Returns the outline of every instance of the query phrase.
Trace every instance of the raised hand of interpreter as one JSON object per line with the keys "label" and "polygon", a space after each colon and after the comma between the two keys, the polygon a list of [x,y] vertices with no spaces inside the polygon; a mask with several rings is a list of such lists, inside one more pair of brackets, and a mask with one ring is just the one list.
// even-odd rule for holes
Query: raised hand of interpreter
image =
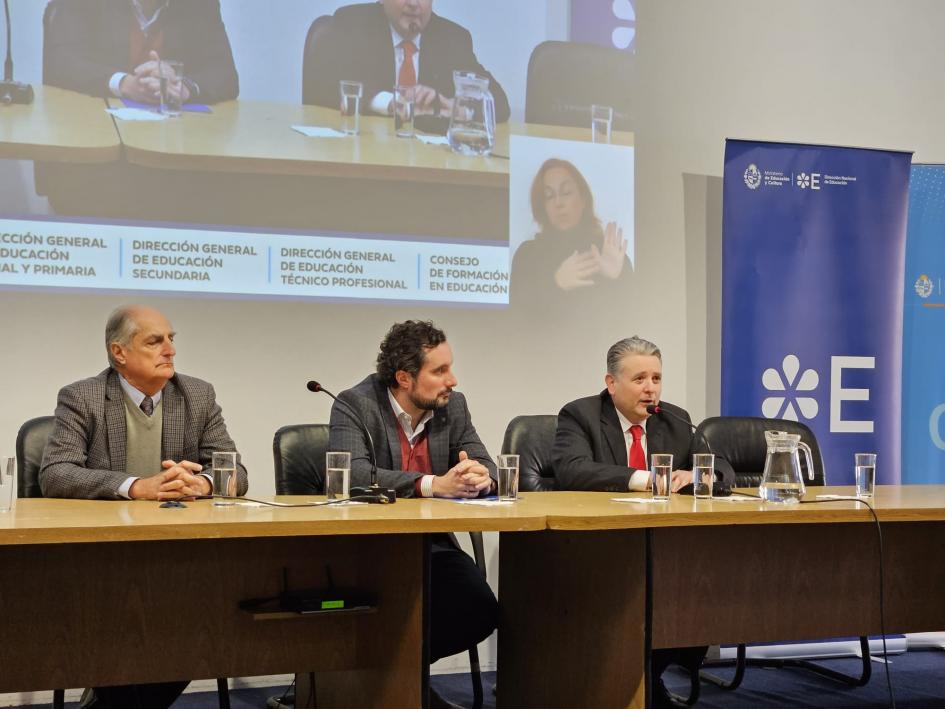
{"label": "raised hand of interpreter", "polygon": [[622,229],[617,226],[616,222],[608,222],[605,229],[603,244],[599,251],[595,244],[592,249],[598,257],[601,274],[610,279],[615,279],[619,277],[624,266],[627,246],[627,240],[623,238]]}
{"label": "raised hand of interpreter", "polygon": [[465,451],[460,451],[458,463],[445,474],[433,477],[433,493],[435,497],[470,498],[478,497],[481,491],[489,489],[492,483],[488,469],[477,460],[469,459]]}
{"label": "raised hand of interpreter", "polygon": [[593,250],[581,252],[575,251],[560,264],[554,275],[554,280],[559,289],[567,291],[594,285],[592,277],[598,273],[601,267],[599,255]]}

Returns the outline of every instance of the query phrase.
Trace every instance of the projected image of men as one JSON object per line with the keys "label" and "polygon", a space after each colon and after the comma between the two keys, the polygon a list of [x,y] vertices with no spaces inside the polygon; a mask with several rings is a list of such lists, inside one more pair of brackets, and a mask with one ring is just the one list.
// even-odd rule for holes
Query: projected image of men
{"label": "projected image of men", "polygon": [[532,216],[539,229],[534,239],[522,243],[514,254],[511,277],[511,302],[513,306],[532,305],[544,307],[600,304],[610,298],[625,297],[634,271],[627,254],[627,241],[619,224],[613,220],[603,225],[595,212],[593,195],[586,179],[572,162],[552,157],[543,163],[532,181],[530,196]]}

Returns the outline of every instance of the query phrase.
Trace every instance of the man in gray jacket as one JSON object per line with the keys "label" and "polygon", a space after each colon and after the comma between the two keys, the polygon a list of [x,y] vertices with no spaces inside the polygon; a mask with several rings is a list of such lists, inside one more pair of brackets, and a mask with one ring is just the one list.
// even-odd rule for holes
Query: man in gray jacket
{"label": "man in gray jacket", "polygon": [[[444,333],[429,322],[408,321],[395,324],[381,343],[376,372],[338,396],[344,404],[333,404],[330,420],[330,450],[351,452],[351,484],[368,485],[370,481],[370,446],[361,424],[369,430],[375,451],[379,485],[395,489],[399,497],[473,498],[490,494],[495,488],[495,466],[474,427],[463,395],[453,390],[457,382],[452,370],[453,355]],[[470,557],[457,548],[446,534],[433,536],[431,543],[430,618],[430,653],[432,661],[461,652],[489,637],[497,625],[498,607],[494,594]],[[431,708],[451,706],[431,690]]]}
{"label": "man in gray jacket", "polygon": [[[141,305],[115,309],[106,324],[106,345],[110,367],[96,376],[65,386],[59,393],[53,429],[46,447],[40,472],[40,486],[45,497],[166,500],[187,499],[212,493],[212,479],[208,473],[213,451],[235,451],[211,384],[175,372],[174,332],[164,314]],[[81,706],[99,709],[142,707],[157,709],[170,706],[187,685],[186,681],[98,688],[85,693]],[[246,469],[238,463],[238,494],[245,494],[248,485]]]}

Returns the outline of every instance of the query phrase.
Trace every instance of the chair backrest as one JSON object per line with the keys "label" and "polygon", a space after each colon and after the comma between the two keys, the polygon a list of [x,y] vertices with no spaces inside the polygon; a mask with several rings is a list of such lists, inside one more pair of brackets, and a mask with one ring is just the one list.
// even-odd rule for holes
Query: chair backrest
{"label": "chair backrest", "polygon": [[555,490],[557,486],[552,465],[552,449],[554,442],[557,424],[557,415],[530,415],[516,417],[509,422],[503,439],[502,452],[519,455],[519,491],[534,491]]}
{"label": "chair backrest", "polygon": [[632,130],[633,122],[632,110],[634,77],[634,54],[596,45],[548,40],[537,45],[531,54],[527,72],[525,122],[590,128],[590,108],[592,104],[610,105],[614,108],[613,130]]}
{"label": "chair backrest", "polygon": [[19,429],[16,440],[17,474],[17,493],[19,498],[30,498],[43,497],[39,483],[39,474],[44,450],[54,422],[54,416],[44,416],[28,420]]}
{"label": "chair backrest", "polygon": [[787,420],[756,417],[709,417],[699,425],[695,435],[697,441],[703,436],[714,453],[723,457],[734,467],[737,487],[755,487],[760,485],[768,447],[764,435],[765,431],[782,431],[800,435],[803,442],[810,446],[814,468],[814,481],[809,480],[805,457],[801,454],[801,463],[805,484],[819,486],[826,484],[822,455],[815,434],[804,423]]}
{"label": "chair backrest", "polygon": [[273,449],[276,493],[282,495],[305,495],[324,494],[324,470],[325,454],[328,448],[329,432],[329,424],[296,424],[282,427],[275,432],[273,443]]}
{"label": "chair backrest", "polygon": [[315,104],[314,87],[315,74],[325,69],[317,66],[313,60],[313,50],[317,43],[322,40],[331,27],[332,19],[331,15],[323,15],[315,19],[310,26],[306,38],[303,51],[302,76],[302,104]]}
{"label": "chair backrest", "polygon": [[47,75],[49,62],[48,60],[50,51],[49,46],[49,29],[54,19],[54,15],[57,11],[58,0],[50,0],[44,10],[43,19],[43,84],[47,83]]}

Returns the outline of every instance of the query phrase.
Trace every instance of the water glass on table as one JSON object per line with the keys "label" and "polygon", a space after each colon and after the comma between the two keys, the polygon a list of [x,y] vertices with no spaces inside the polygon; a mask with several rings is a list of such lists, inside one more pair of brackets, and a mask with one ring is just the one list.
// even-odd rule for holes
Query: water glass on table
{"label": "water glass on table", "polygon": [[[214,496],[237,497],[237,452],[213,452],[211,463]],[[235,504],[232,500],[215,499],[213,504],[217,506],[230,506]]]}
{"label": "water glass on table", "polygon": [[16,497],[16,484],[15,475],[16,461],[15,457],[8,457],[0,456],[0,513],[12,511]]}
{"label": "water glass on table", "polygon": [[328,500],[347,500],[350,496],[350,479],[351,457],[350,452],[326,452],[325,481],[325,495]]}
{"label": "water glass on table", "polygon": [[340,130],[347,135],[355,135],[359,134],[360,101],[363,94],[363,84],[357,81],[341,80],[339,84],[341,102],[340,107],[341,123]]}
{"label": "water glass on table", "polygon": [[714,454],[704,453],[702,454],[695,454],[692,456],[693,468],[693,491],[694,497],[702,499],[708,499],[712,497],[714,478]]}
{"label": "water glass on table", "polygon": [[183,63],[179,61],[167,60],[161,60],[159,64],[160,100],[160,112],[170,117],[177,117],[181,115],[183,103]]}
{"label": "water glass on table", "polygon": [[613,113],[613,108],[609,106],[595,104],[591,106],[591,116],[592,142],[608,144],[611,142],[611,136]]}
{"label": "water glass on table", "polygon": [[668,500],[671,493],[671,483],[673,459],[673,454],[654,453],[650,455],[651,463],[651,482],[652,498],[656,500]]}
{"label": "water glass on table", "polygon": [[519,455],[511,454],[503,454],[498,456],[497,464],[498,484],[498,499],[512,501],[517,500],[519,473],[519,463],[520,459]]}
{"label": "water glass on table", "polygon": [[410,138],[414,137],[414,98],[415,86],[395,86],[393,94],[392,109],[395,131],[395,136],[402,138]]}
{"label": "water glass on table", "polygon": [[874,494],[876,467],[876,460],[877,454],[873,453],[855,453],[855,487],[857,497],[872,498]]}

